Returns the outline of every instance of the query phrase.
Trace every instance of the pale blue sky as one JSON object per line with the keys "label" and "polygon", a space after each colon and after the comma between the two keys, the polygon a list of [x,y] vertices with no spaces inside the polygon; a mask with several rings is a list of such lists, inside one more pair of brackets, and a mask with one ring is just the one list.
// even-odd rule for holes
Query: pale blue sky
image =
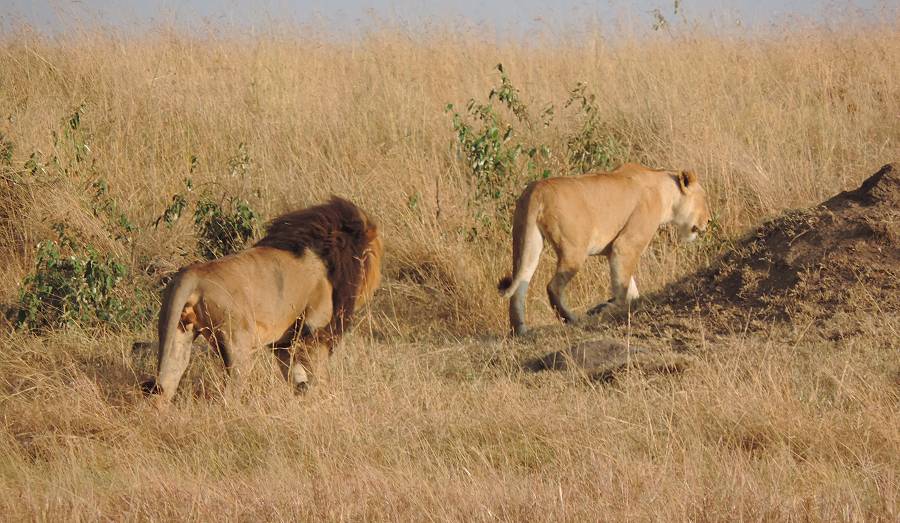
{"label": "pale blue sky", "polygon": [[9,30],[25,23],[45,33],[64,32],[68,29],[101,24],[127,30],[172,24],[188,28],[235,27],[244,30],[264,29],[274,22],[316,27],[324,31],[358,33],[373,26],[379,19],[418,28],[424,20],[440,25],[466,24],[479,26],[506,35],[523,34],[536,28],[552,34],[563,34],[590,21],[606,27],[626,26],[648,29],[652,22],[651,12],[657,8],[670,20],[687,19],[725,30],[740,21],[744,26],[765,27],[775,23],[784,24],[796,19],[824,22],[851,14],[856,18],[879,19],[886,13],[896,14],[900,8],[900,0],[679,0],[681,16],[673,15],[675,0],[563,0],[552,2],[533,0],[458,0],[453,2],[396,0],[112,0],[0,0],[0,30]]}

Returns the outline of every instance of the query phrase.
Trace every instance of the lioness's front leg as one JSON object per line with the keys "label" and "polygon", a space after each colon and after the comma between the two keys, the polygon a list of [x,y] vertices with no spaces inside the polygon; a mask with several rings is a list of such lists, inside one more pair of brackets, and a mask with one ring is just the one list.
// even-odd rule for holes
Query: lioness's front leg
{"label": "lioness's front leg", "polygon": [[633,276],[638,264],[641,252],[628,249],[621,249],[613,247],[609,257],[610,271],[610,283],[613,296],[606,302],[601,303],[590,309],[589,314],[597,314],[603,312],[611,312],[615,309],[628,306],[631,302],[640,296]]}
{"label": "lioness's front leg", "polygon": [[[587,311],[587,315],[597,315],[603,313],[604,311],[608,312],[612,312],[620,302],[617,302],[615,298],[610,298],[609,300],[599,303]],[[633,275],[630,279],[627,289],[625,303],[630,303],[638,298],[639,294]]]}

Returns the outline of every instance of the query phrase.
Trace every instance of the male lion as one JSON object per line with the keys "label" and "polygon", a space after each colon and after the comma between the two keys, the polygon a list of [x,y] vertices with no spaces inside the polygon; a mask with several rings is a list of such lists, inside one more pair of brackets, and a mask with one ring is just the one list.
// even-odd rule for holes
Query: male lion
{"label": "male lion", "polygon": [[638,292],[633,276],[640,257],[660,225],[673,222],[677,225],[680,236],[690,242],[707,229],[709,218],[705,192],[694,173],[686,171],[655,170],[630,162],[609,173],[597,173],[580,176],[552,178],[531,183],[518,199],[514,215],[513,236],[513,275],[502,279],[498,286],[503,298],[510,298],[509,313],[511,327],[515,335],[525,334],[525,301],[529,283],[538,265],[545,237],[554,248],[558,259],[556,272],[547,288],[550,303],[557,315],[566,323],[573,323],[577,320],[565,304],[565,287],[582,266],[588,256],[602,254],[609,259],[612,299],[594,307],[587,313],[595,314],[611,306],[622,306],[637,298]]}
{"label": "male lion", "polygon": [[[232,380],[245,371],[253,348],[270,345],[274,350],[285,378],[300,391],[312,383],[350,320],[355,307],[369,299],[379,284],[383,247],[376,225],[355,204],[334,196],[328,203],[282,215],[269,223],[266,236],[252,247],[239,253],[208,262],[191,265],[178,272],[166,288],[158,323],[158,377],[143,384],[146,392],[159,394],[161,405],[171,401],[189,361],[192,341],[201,334],[219,353]],[[298,337],[301,343],[296,352],[290,350]]]}

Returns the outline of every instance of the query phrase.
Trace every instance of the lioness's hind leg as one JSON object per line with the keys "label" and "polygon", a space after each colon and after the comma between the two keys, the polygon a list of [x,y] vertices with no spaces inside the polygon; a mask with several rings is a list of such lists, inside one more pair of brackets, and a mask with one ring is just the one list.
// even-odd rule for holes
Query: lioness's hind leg
{"label": "lioness's hind leg", "polygon": [[509,312],[510,324],[514,334],[518,336],[523,335],[528,331],[525,322],[525,306],[529,282],[521,282],[510,300],[509,307]]}
{"label": "lioness's hind leg", "polygon": [[581,267],[583,263],[584,259],[576,259],[570,256],[560,256],[556,272],[547,287],[547,290],[550,303],[559,318],[566,323],[572,324],[577,322],[577,318],[569,309],[566,304],[565,291],[566,287]]}

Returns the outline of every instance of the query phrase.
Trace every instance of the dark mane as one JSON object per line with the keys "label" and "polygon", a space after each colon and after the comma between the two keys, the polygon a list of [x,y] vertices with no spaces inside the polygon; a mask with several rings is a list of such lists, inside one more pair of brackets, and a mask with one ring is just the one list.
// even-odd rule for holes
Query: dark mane
{"label": "dark mane", "polygon": [[349,323],[363,275],[363,266],[361,262],[370,241],[369,229],[373,227],[359,208],[349,201],[333,195],[328,202],[282,215],[274,219],[267,225],[266,235],[255,245],[281,249],[302,257],[308,249],[315,253],[326,265],[329,280],[332,286],[332,331],[338,336]]}

